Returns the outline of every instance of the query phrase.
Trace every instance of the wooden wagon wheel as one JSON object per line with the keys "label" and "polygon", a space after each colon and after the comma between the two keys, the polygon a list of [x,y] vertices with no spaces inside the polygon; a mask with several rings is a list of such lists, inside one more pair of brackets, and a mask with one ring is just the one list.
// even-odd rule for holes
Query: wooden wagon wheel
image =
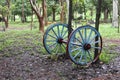
{"label": "wooden wagon wheel", "polygon": [[49,26],[49,27],[46,31],[43,38],[43,43],[46,50],[49,54],[64,54],[66,51],[66,44],[63,44],[63,40],[66,40],[67,42],[68,38],[68,31],[67,24],[66,24],[56,23],[58,24],[53,24]]}
{"label": "wooden wagon wheel", "polygon": [[[82,26],[77,28],[77,29],[72,32],[68,40],[68,44],[67,46],[68,52],[72,61],[77,64],[82,65],[86,65],[96,61],[101,52],[102,48],[102,39],[99,32],[93,27],[88,25],[84,26]],[[94,57],[95,54],[94,53],[95,49],[99,50],[98,51],[98,56]],[[96,42],[95,39],[97,36],[98,38],[98,39]],[[98,46],[96,46],[94,45],[98,44]]]}

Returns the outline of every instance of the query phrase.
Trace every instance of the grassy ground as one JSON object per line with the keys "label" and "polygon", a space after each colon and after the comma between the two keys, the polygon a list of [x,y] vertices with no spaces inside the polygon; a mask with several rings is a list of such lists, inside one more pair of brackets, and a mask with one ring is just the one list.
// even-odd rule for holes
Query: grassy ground
{"label": "grassy ground", "polygon": [[[16,54],[18,54],[24,52],[19,49],[19,47],[21,47],[25,49],[24,51],[26,50],[30,50],[32,51],[31,54],[34,54],[37,50],[37,53],[47,54],[47,53],[44,48],[42,42],[42,36],[38,31],[38,27],[37,29],[38,23],[36,22],[32,25],[34,25],[33,30],[30,30],[30,23],[15,23],[11,22],[13,23],[10,23],[10,28],[12,29],[5,31],[7,32],[0,32],[0,52],[4,52],[4,50],[6,50],[8,51],[3,54],[0,55],[3,56],[10,56],[13,54],[11,53]],[[117,28],[115,28],[111,27],[111,24],[100,24],[100,32],[103,38],[103,49],[102,53],[100,57],[101,60],[107,63],[118,54],[110,54],[112,53],[116,53],[115,51],[113,52],[110,51],[110,49],[115,49],[113,48],[117,46],[117,44],[111,43],[109,45],[109,41],[107,41],[107,39],[112,40],[116,40],[114,39],[120,40],[120,33],[117,33]],[[12,48],[13,47],[17,47],[18,51],[15,52],[10,52]],[[46,26],[45,30],[47,28]],[[35,51],[34,49],[35,47]]]}
{"label": "grassy ground", "polygon": [[100,32],[103,38],[114,39],[120,39],[120,35],[119,37],[120,33],[118,33],[118,28],[113,27],[112,24],[108,23],[110,24],[100,24]]}

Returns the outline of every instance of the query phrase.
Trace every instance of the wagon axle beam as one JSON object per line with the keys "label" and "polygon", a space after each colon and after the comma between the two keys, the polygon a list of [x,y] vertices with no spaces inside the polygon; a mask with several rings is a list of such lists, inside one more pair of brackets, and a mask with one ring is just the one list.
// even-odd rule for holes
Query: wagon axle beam
{"label": "wagon axle beam", "polygon": [[67,40],[65,40],[61,38],[60,38],[56,41],[60,44],[64,43],[67,44]]}

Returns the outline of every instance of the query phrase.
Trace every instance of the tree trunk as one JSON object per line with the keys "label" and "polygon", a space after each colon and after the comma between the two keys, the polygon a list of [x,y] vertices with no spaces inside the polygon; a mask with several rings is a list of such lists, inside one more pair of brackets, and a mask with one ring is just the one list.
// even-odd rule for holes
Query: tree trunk
{"label": "tree trunk", "polygon": [[39,31],[40,31],[44,33],[44,21],[43,17],[39,16],[37,16],[39,23]]}
{"label": "tree trunk", "polygon": [[43,17],[45,16],[41,15],[40,9],[37,5],[35,1],[36,0],[29,0],[32,8],[36,15],[38,19],[39,23],[39,30],[44,33],[44,18]]}
{"label": "tree trunk", "polygon": [[21,18],[23,24],[25,21],[24,9],[24,0],[22,0],[22,17]]}
{"label": "tree trunk", "polygon": [[32,10],[31,21],[31,31],[33,27],[33,8]]}
{"label": "tree trunk", "polygon": [[60,20],[63,24],[64,22],[64,16],[65,18],[64,14],[65,16],[64,12],[65,14],[64,9],[63,0],[60,0],[60,3],[62,8],[60,14]]}
{"label": "tree trunk", "polygon": [[[69,15],[68,15],[68,39],[72,31],[72,0],[69,0]],[[68,52],[66,52],[66,55],[65,56],[66,58],[69,58],[69,55]],[[68,50],[67,51],[68,51]]]}
{"label": "tree trunk", "polygon": [[15,23],[16,20],[15,15],[13,15],[13,19]]}
{"label": "tree trunk", "polygon": [[42,6],[43,8],[43,16],[45,21],[45,25],[48,25],[47,12],[46,0],[43,0]]}
{"label": "tree trunk", "polygon": [[112,24],[114,27],[118,27],[118,0],[113,0],[113,17]]}
{"label": "tree trunk", "polygon": [[[66,0],[67,6],[67,15],[69,15],[69,0]],[[66,23],[68,23],[68,20],[69,16],[66,16],[66,20],[67,18]]]}
{"label": "tree trunk", "polygon": [[105,9],[104,14],[104,22],[107,23],[108,21],[108,9]]}
{"label": "tree trunk", "polygon": [[5,24],[5,28],[8,28],[8,21],[7,17],[3,17]]}
{"label": "tree trunk", "polygon": [[72,30],[72,16],[73,18],[72,11],[72,0],[69,0],[69,11],[68,24],[68,36],[71,34]]}
{"label": "tree trunk", "polygon": [[[7,15],[8,16],[4,18],[5,22],[6,29],[7,28],[9,27],[9,21],[8,23],[9,19],[9,16]],[[10,8],[10,0],[6,0],[6,1],[8,8],[9,10]]]}
{"label": "tree trunk", "polygon": [[53,14],[53,21],[57,20],[55,18],[55,13],[56,11],[54,7],[52,8]]}
{"label": "tree trunk", "polygon": [[[101,8],[102,0],[97,0],[96,15],[96,20],[95,27],[98,32],[99,30],[99,22],[101,14]],[[95,53],[94,58],[95,58],[99,55],[98,50],[99,49],[95,49]],[[95,63],[98,63],[100,61],[99,58],[98,58]],[[98,37],[97,38],[96,36],[95,41],[98,41]],[[97,43],[95,45],[97,48],[99,44]]]}

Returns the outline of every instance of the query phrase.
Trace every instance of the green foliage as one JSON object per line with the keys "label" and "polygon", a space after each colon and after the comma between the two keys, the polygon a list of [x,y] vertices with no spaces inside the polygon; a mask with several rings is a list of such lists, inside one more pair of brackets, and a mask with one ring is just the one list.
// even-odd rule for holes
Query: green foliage
{"label": "green foliage", "polygon": [[52,9],[55,9],[56,13],[56,14],[60,13],[61,9],[60,11],[61,7],[60,9],[60,4],[59,4],[53,0],[49,1],[47,1],[47,10],[48,8],[47,12],[48,16],[51,16],[52,13]]}
{"label": "green foliage", "polygon": [[74,0],[73,3],[73,12],[78,11],[78,13],[82,14],[84,11],[84,7],[85,3],[84,5],[84,0]]}
{"label": "green foliage", "polygon": [[[13,7],[12,14],[22,16],[22,9],[23,5],[21,0],[17,1],[15,1],[17,2],[12,4],[14,4]],[[24,1],[24,12],[25,16],[30,16],[32,13],[31,6],[29,2],[25,0]]]}
{"label": "green foliage", "polygon": [[116,57],[117,55],[115,52],[113,53],[110,52],[110,49],[104,48],[100,56],[100,60],[104,62],[104,63],[108,63]]}
{"label": "green foliage", "polygon": [[107,10],[112,11],[112,1],[114,0],[103,0],[102,5],[102,9],[103,13],[107,8]]}
{"label": "green foliage", "polygon": [[9,10],[7,6],[1,6],[0,4],[0,14],[2,14],[2,16],[6,16],[9,15]]}

